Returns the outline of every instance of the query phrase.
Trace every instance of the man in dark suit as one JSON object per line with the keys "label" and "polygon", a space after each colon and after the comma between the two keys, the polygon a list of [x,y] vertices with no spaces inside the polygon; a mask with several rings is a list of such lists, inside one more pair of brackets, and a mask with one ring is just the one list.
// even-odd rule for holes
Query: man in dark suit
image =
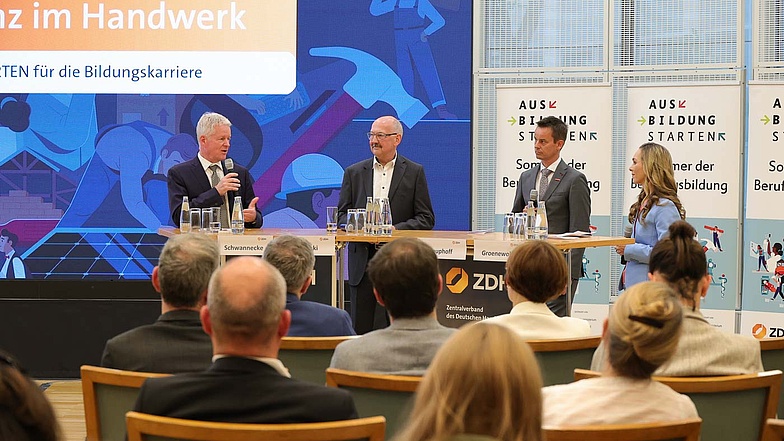
{"label": "man in dark suit", "polygon": [[225,116],[215,113],[207,112],[197,122],[196,133],[200,151],[195,158],[172,167],[168,173],[168,184],[169,204],[172,220],[175,226],[179,226],[183,196],[188,196],[190,208],[220,207],[222,228],[227,228],[234,203],[234,196],[241,196],[245,228],[260,228],[263,223],[262,213],[255,207],[258,200],[253,189],[253,180],[248,170],[241,166],[235,164],[231,170],[226,169],[225,161],[230,146],[231,132],[231,123]]}
{"label": "man in dark suit", "polygon": [[151,280],[154,287],[161,295],[162,314],[155,323],[130,330],[107,341],[101,361],[101,366],[134,371],[170,373],[193,372],[205,370],[211,364],[212,344],[208,335],[203,331],[198,313],[206,300],[209,277],[219,264],[219,252],[215,241],[204,235],[195,234],[173,236],[166,243],[161,253],[158,266],[154,267]]}
{"label": "man in dark suit", "polygon": [[276,236],[264,249],[263,258],[281,272],[286,281],[287,289],[286,307],[291,313],[291,325],[287,335],[302,337],[355,335],[351,320],[346,311],[322,303],[301,300],[302,296],[306,293],[313,279],[312,275],[315,264],[315,257],[311,243],[300,237],[288,235]]}
{"label": "man in dark suit", "polygon": [[[545,202],[550,234],[558,234],[579,231],[589,232],[591,207],[590,192],[585,175],[576,170],[561,159],[560,154],[568,134],[568,126],[557,117],[548,116],[538,122],[534,137],[535,141],[534,147],[536,158],[541,161],[539,166],[522,172],[518,182],[512,212],[522,212],[526,206],[532,189],[537,189],[539,200]],[[576,291],[578,280],[582,275],[582,257],[585,249],[573,249],[571,253],[571,299]],[[563,295],[547,303],[551,310],[558,316],[566,316],[571,313],[567,309],[566,297]]]}
{"label": "man in dark suit", "polygon": [[[399,120],[391,116],[383,116],[374,121],[368,134],[370,148],[374,157],[352,165],[345,170],[338,203],[339,223],[345,223],[348,208],[366,208],[366,197],[389,198],[394,229],[405,230],[430,230],[434,228],[435,220],[423,166],[397,154],[397,147],[402,140],[403,128]],[[372,287],[366,273],[367,262],[372,258],[376,250],[375,245],[360,243],[350,243],[348,247],[349,284],[352,319],[357,333],[363,334],[374,329],[374,318],[376,314],[376,301],[373,295]],[[380,315],[377,328],[388,325],[388,320],[382,308],[378,308]]]}
{"label": "man in dark suit", "polygon": [[329,388],[290,378],[287,370],[277,357],[282,338],[287,334],[292,316],[285,308],[285,280],[275,268],[258,257],[243,256],[232,259],[214,273],[209,284],[207,305],[202,308],[200,316],[204,329],[212,339],[214,351],[213,364],[208,370],[198,373],[190,373],[148,380],[143,384],[134,407],[136,411],[157,415],[207,421],[254,423],[300,423],[342,420],[357,418],[357,412],[349,392],[335,388]]}

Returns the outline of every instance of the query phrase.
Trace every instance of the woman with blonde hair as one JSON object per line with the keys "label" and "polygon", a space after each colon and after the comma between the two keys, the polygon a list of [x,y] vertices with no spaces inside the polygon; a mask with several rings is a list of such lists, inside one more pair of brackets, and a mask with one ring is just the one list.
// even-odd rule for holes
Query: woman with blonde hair
{"label": "woman with blonde hair", "polygon": [[541,393],[542,382],[538,365],[532,352],[526,343],[512,331],[502,326],[481,322],[464,326],[441,347],[418,388],[409,422],[394,439],[398,441],[453,441],[462,440],[543,441],[541,427],[542,408]]}
{"label": "woman with blonde hair", "polygon": [[556,339],[585,337],[591,334],[590,326],[587,321],[573,317],[559,317],[548,308],[547,302],[563,294],[571,280],[569,271],[563,253],[544,240],[529,240],[515,247],[507,260],[505,282],[509,300],[514,304],[510,313],[490,318],[487,322],[503,325],[515,331],[526,340],[537,339]]}
{"label": "woman with blonde hair", "polygon": [[647,280],[649,257],[652,249],[665,234],[672,223],[685,218],[686,213],[677,195],[677,184],[674,177],[672,158],[667,148],[655,143],[645,143],[638,148],[632,159],[632,164],[629,168],[633,183],[642,186],[637,198],[630,208],[628,219],[632,226],[632,236],[635,240],[635,244],[615,246],[616,251],[627,262],[622,277],[622,285],[626,288]]}
{"label": "woman with blonde hair", "polygon": [[606,349],[604,368],[600,377],[587,379],[568,384],[551,386],[543,389],[544,411],[543,421],[545,426],[566,426],[600,424],[615,424],[674,421],[698,416],[695,406],[687,396],[676,393],[667,386],[651,379],[653,372],[672,357],[676,350],[682,327],[682,308],[675,292],[665,283],[645,282],[636,285],[619,297],[603,327],[603,344]]}

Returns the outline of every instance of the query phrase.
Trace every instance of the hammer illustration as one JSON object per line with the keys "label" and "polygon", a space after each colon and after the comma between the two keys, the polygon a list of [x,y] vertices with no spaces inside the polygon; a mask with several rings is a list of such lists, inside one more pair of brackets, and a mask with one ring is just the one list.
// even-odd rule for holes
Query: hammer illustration
{"label": "hammer illustration", "polygon": [[278,158],[254,184],[254,190],[259,199],[258,206],[262,207],[270,201],[279,190],[281,178],[288,164],[303,154],[317,152],[323,149],[356,115],[380,101],[385,102],[392,106],[401,122],[411,129],[429,110],[423,103],[406,92],[402,85],[402,81],[392,69],[382,61],[372,55],[357,49],[345,47],[322,47],[310,49],[310,54],[314,56],[338,58],[350,61],[356,66],[356,72],[343,86],[344,93]]}

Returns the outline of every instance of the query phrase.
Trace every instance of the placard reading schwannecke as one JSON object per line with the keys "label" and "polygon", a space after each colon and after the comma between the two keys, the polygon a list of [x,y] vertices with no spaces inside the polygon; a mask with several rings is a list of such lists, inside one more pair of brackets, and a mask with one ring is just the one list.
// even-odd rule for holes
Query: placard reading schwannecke
{"label": "placard reading schwannecke", "polygon": [[71,2],[9,0],[0,5],[0,83],[6,92],[47,93],[189,93],[228,94],[232,93],[285,94],[294,90],[296,77],[296,0],[277,1],[241,0],[119,0],[108,3],[97,1]]}

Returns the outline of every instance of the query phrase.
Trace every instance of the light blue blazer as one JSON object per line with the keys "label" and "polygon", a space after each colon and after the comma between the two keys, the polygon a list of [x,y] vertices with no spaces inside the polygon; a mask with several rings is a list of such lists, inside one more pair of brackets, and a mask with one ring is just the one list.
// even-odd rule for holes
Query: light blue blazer
{"label": "light blue blazer", "polygon": [[644,221],[637,219],[634,225],[632,237],[636,240],[634,244],[626,245],[624,252],[625,260],[627,261],[625,277],[626,288],[647,280],[649,258],[652,250],[656,243],[667,234],[669,226],[673,223],[681,219],[679,212],[674,203],[668,199],[662,198],[649,211]]}

